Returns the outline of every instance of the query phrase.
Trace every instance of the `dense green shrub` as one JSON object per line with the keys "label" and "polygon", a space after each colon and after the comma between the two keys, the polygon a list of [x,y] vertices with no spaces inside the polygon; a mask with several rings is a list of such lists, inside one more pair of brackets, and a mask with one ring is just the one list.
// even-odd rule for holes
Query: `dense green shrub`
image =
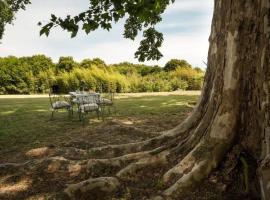
{"label": "dense green shrub", "polygon": [[188,87],[188,82],[184,80],[178,79],[180,78],[173,77],[170,82],[171,86],[171,88],[173,91],[180,90],[186,90]]}
{"label": "dense green shrub", "polygon": [[70,91],[81,90],[91,90],[99,92],[105,92],[110,91],[119,92],[156,92],[182,90],[200,90],[203,82],[204,72],[199,68],[193,68],[186,61],[174,59],[166,64],[170,69],[164,69],[158,66],[149,66],[141,64],[134,64],[126,62],[107,66],[104,61],[98,58],[84,60],[80,63],[75,62],[72,57],[60,57],[59,62],[54,64],[51,59],[43,55],[34,55],[36,56],[18,58],[13,56],[0,58],[0,94],[18,94],[45,93],[49,92],[52,87],[58,87],[57,92],[66,93]]}
{"label": "dense green shrub", "polygon": [[200,90],[202,87],[202,79],[198,78],[193,78],[188,81],[188,85],[187,90]]}
{"label": "dense green shrub", "polygon": [[60,57],[58,62],[56,66],[57,71],[63,72],[65,71],[69,72],[70,71],[78,65],[73,59],[73,57],[69,57],[69,56],[67,57]]}
{"label": "dense green shrub", "polygon": [[166,63],[163,69],[168,72],[169,71],[174,71],[175,69],[180,67],[180,68],[184,67],[185,68],[192,68],[192,67],[186,60],[172,59],[170,61]]}

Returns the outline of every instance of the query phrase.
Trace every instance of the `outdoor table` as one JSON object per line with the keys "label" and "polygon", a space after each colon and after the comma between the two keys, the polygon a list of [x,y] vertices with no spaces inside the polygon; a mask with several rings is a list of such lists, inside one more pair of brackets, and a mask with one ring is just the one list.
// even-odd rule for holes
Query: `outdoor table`
{"label": "outdoor table", "polygon": [[79,115],[81,121],[86,112],[89,112],[96,111],[98,115],[98,117],[101,110],[101,109],[99,105],[100,98],[100,94],[99,93],[91,92],[69,92],[70,95],[72,99],[71,101],[73,105],[77,103],[77,107]]}
{"label": "outdoor table", "polygon": [[100,98],[100,94],[99,93],[91,92],[90,93],[86,92],[69,92],[70,96],[71,96],[72,100],[73,103],[77,103],[78,105],[79,101],[78,103],[78,98],[82,97],[93,96],[98,96],[98,100]]}

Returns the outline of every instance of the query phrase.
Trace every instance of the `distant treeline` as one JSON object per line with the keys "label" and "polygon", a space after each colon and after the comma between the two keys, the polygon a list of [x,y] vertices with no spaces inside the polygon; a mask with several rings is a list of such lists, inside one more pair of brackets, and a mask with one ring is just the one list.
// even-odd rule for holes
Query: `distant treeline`
{"label": "distant treeline", "polygon": [[134,64],[126,62],[112,65],[108,65],[99,58],[91,59],[85,59],[79,63],[74,61],[72,57],[60,57],[58,63],[53,63],[52,59],[43,55],[37,55],[29,57],[21,57],[19,58],[12,56],[0,58],[0,94],[18,94],[45,93],[49,92],[50,88],[56,88],[60,94],[79,89],[90,90],[101,92],[106,92],[110,90],[117,92],[157,92],[164,91],[187,90],[201,90],[204,73],[200,68],[194,68],[184,60],[173,59],[168,62],[163,68],[158,66],[149,66],[141,64]]}

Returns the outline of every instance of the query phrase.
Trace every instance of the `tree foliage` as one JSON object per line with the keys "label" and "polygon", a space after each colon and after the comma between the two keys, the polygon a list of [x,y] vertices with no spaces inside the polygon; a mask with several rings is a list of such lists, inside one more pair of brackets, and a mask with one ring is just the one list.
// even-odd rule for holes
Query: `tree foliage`
{"label": "tree foliage", "polygon": [[57,71],[65,71],[69,72],[70,71],[78,65],[74,60],[73,57],[69,56],[67,57],[60,57],[58,62],[56,66],[57,67]]}
{"label": "tree foliage", "polygon": [[4,32],[6,24],[11,24],[15,17],[15,14],[18,10],[22,9],[24,10],[26,5],[29,4],[30,4],[30,0],[0,0],[0,40],[2,39]]}
{"label": "tree foliage", "polygon": [[167,72],[162,68],[158,66],[149,66],[141,64],[134,64],[126,62],[112,65],[108,65],[102,60],[98,58],[90,59],[85,59],[79,63],[75,62],[72,57],[60,57],[58,63],[53,63],[52,60],[44,55],[34,55],[36,56],[18,58],[13,56],[0,58],[0,94],[18,94],[41,93],[48,92],[52,86],[57,86],[60,92],[65,93],[72,90],[83,89],[87,90],[90,89],[98,92],[102,92],[110,90],[117,92],[153,92],[181,90],[187,90],[201,89],[204,73],[192,68],[184,68],[178,67],[176,70]]}
{"label": "tree foliage", "polygon": [[169,4],[174,2],[174,0],[150,0],[152,1],[144,0],[124,0],[120,1],[116,0],[89,0],[89,8],[75,16],[71,16],[69,15],[64,18],[58,17],[52,13],[50,20],[46,24],[38,23],[42,27],[40,33],[42,35],[44,34],[48,36],[52,27],[58,26],[67,31],[70,32],[72,38],[75,37],[80,29],[84,30],[86,34],[101,28],[109,31],[112,27],[112,24],[117,22],[122,18],[126,19],[124,26],[124,37],[129,39],[134,40],[140,31],[143,31],[143,39],[140,44],[140,46],[135,54],[135,57],[142,61],[153,59],[157,60],[162,57],[162,55],[158,48],[162,45],[163,39],[163,35],[155,29],[155,25],[162,20],[161,15]]}
{"label": "tree foliage", "polygon": [[171,71],[175,70],[178,66],[179,67],[191,68],[191,66],[186,60],[176,59],[172,59],[166,63],[164,67],[164,70],[167,71]]}

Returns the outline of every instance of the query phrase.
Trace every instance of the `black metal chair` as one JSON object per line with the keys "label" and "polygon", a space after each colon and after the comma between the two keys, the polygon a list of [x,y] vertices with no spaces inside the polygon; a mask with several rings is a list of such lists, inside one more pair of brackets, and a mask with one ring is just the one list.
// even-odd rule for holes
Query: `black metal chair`
{"label": "black metal chair", "polygon": [[103,113],[104,114],[106,106],[107,107],[109,115],[110,113],[111,115],[111,108],[115,109],[114,110],[114,114],[116,114],[115,99],[115,93],[110,91],[107,93],[105,93],[101,96],[100,96],[98,104],[100,106]]}
{"label": "black metal chair", "polygon": [[78,106],[78,112],[80,121],[82,121],[84,122],[86,114],[90,112],[96,112],[99,120],[101,110],[99,104],[98,106],[99,98],[99,94],[93,94],[89,93],[91,94],[86,94],[77,96],[76,98],[76,102]]}
{"label": "black metal chair", "polygon": [[51,118],[55,117],[54,116],[54,113],[59,111],[60,110],[67,110],[69,114],[70,117],[73,113],[73,111],[72,106],[70,102],[70,98],[63,96],[50,93],[49,92],[49,97],[50,101],[52,114],[51,113]]}

